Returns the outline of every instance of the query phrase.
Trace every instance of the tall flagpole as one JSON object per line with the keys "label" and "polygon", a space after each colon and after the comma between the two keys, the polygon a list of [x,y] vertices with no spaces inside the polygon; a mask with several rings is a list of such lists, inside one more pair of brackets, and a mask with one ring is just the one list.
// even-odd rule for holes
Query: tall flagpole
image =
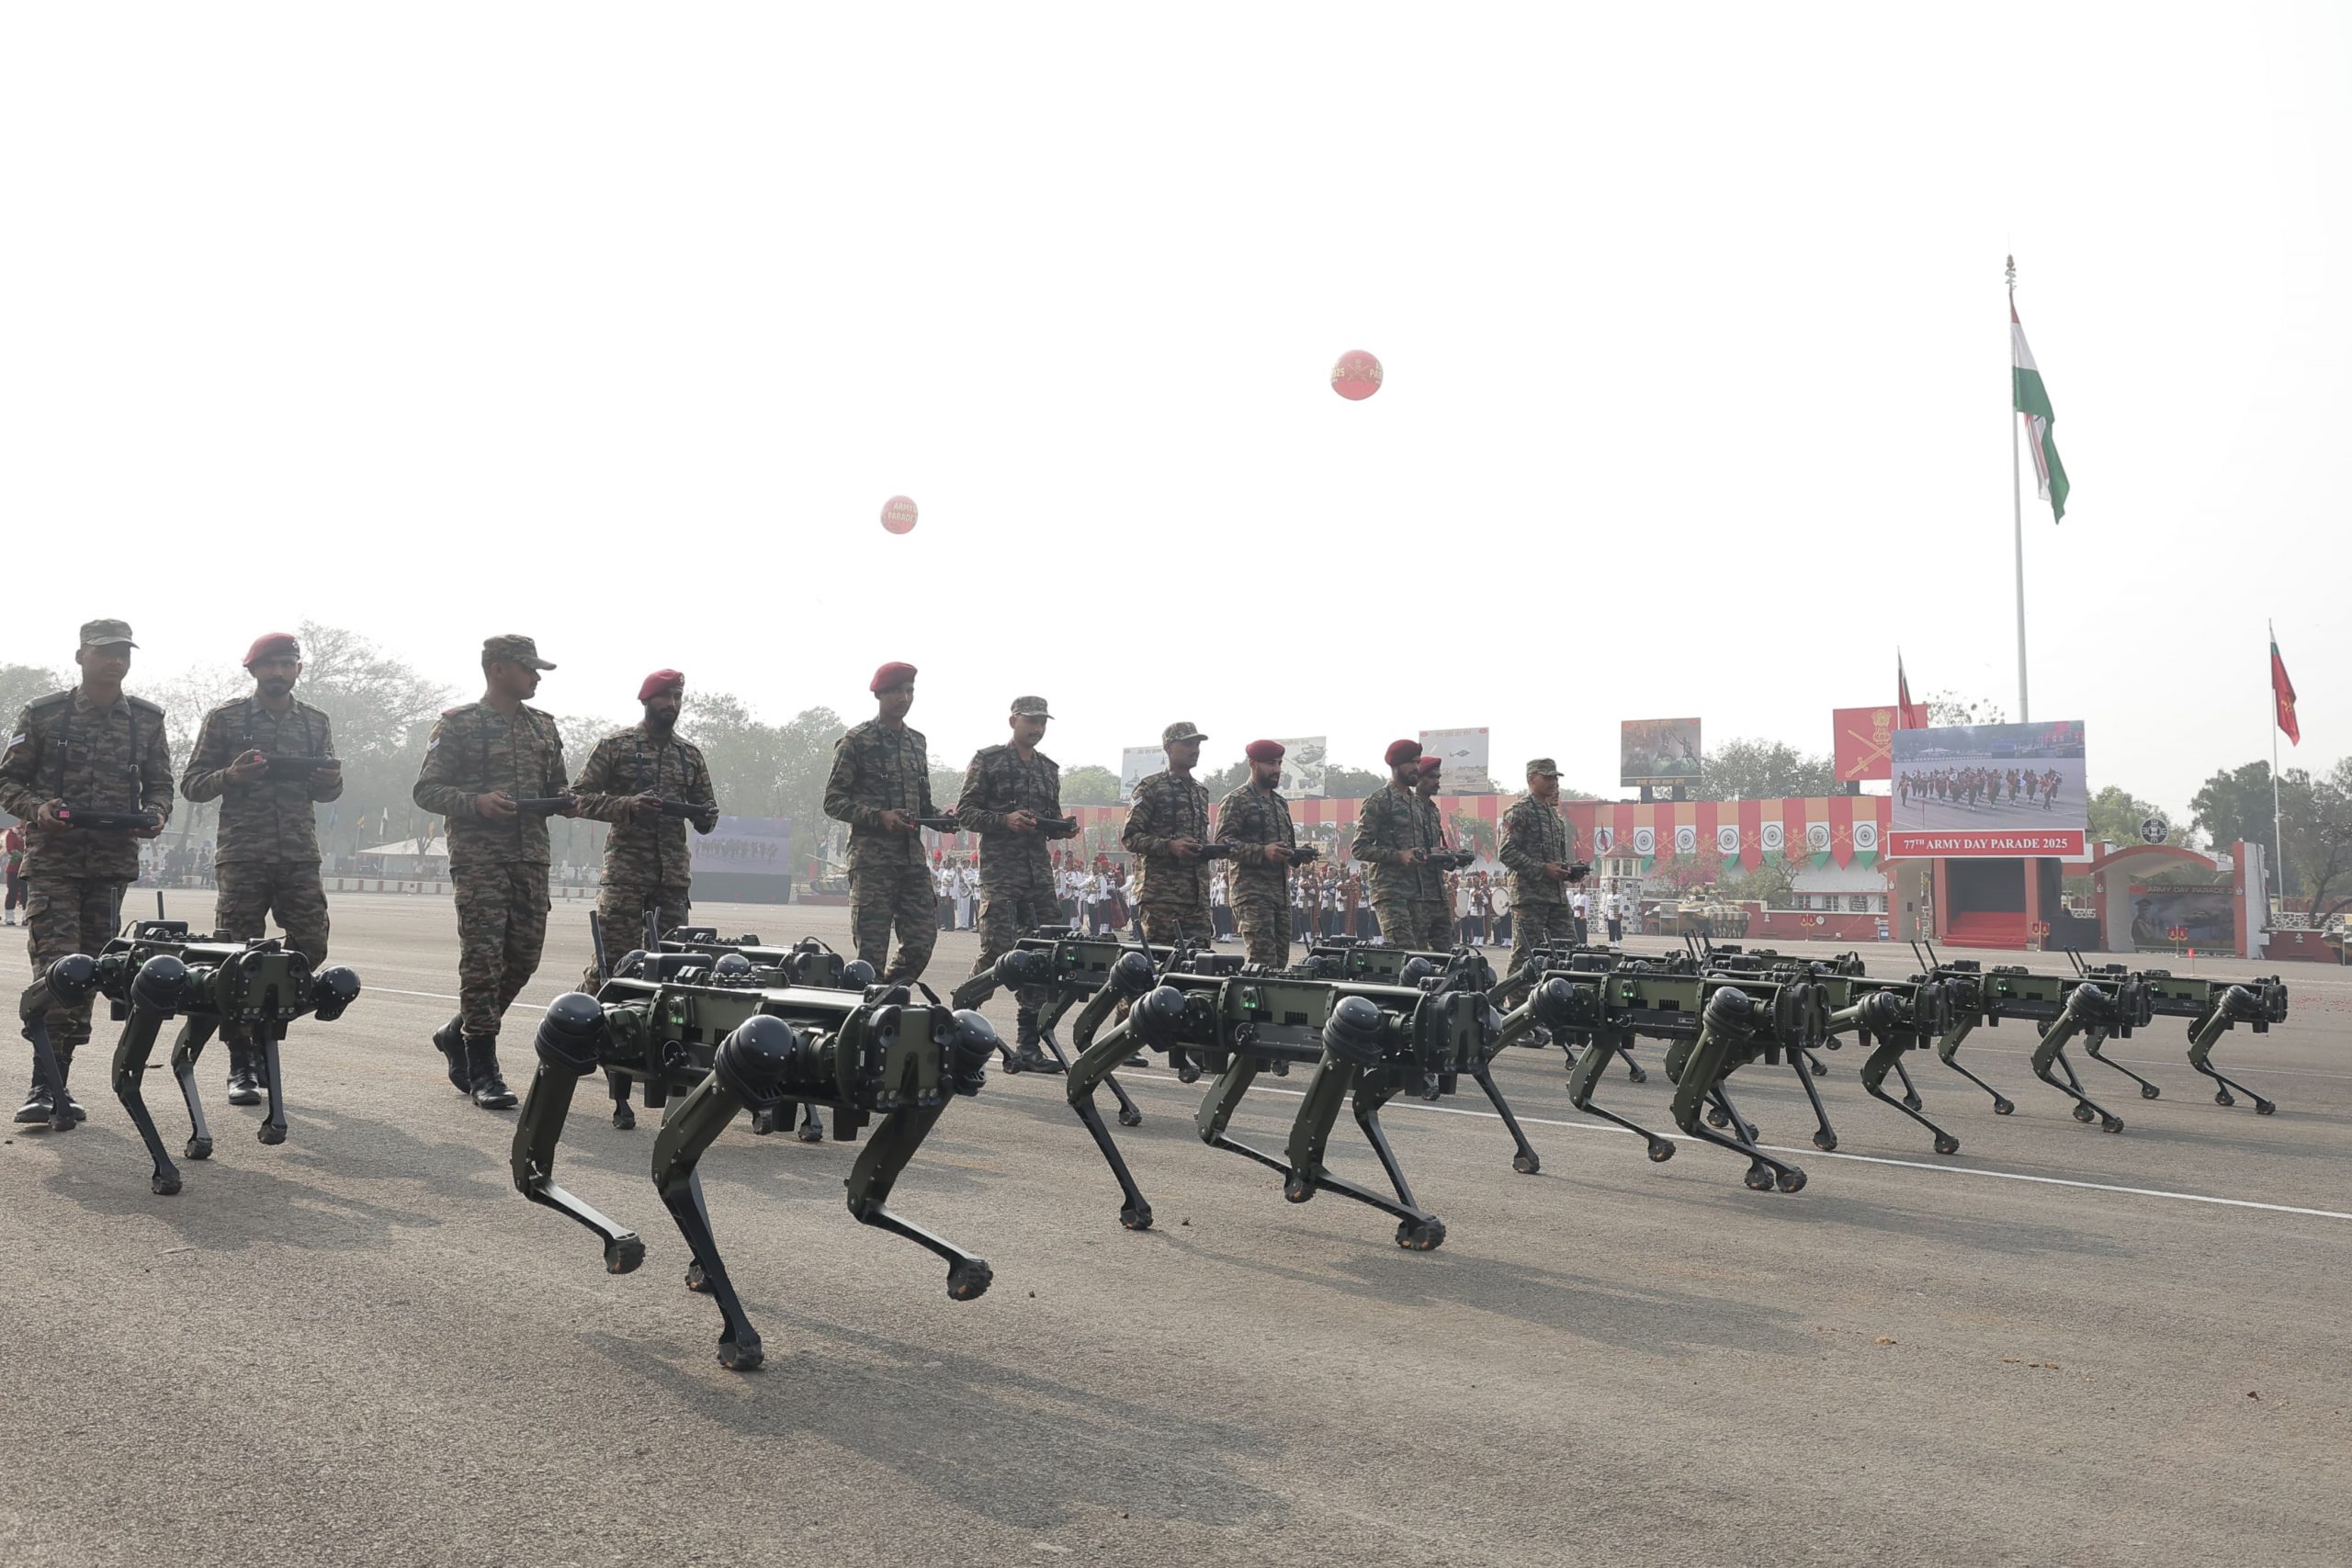
{"label": "tall flagpole", "polygon": [[2028,693],[2026,619],[2022,546],[2021,478],[2017,411],[2014,289],[2016,272],[2013,254],[2007,258],[2007,281],[2013,316],[2011,358],[2012,407],[2010,412],[2012,449],[2013,512],[2018,650],[2018,723],[2030,722]]}

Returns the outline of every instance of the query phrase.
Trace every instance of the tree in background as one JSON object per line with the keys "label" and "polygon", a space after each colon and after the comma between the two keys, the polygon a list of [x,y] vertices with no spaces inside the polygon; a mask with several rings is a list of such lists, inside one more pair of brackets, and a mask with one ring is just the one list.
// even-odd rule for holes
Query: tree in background
{"label": "tree in background", "polygon": [[2284,862],[2278,861],[2269,762],[2265,759],[2211,774],[2191,801],[2195,825],[2219,849],[2237,840],[2264,844],[2271,852],[2274,865],[2283,865],[2283,884],[2289,894],[2307,898],[2315,922],[2352,904],[2346,892],[2352,882],[2352,758],[2346,758],[2317,780],[2302,769],[2287,769],[2278,775],[2278,815],[2286,836]]}
{"label": "tree in background", "polygon": [[1385,787],[1389,781],[1386,773],[1371,772],[1341,764],[1333,763],[1327,766],[1324,793],[1324,798],[1365,798]]}
{"label": "tree in background", "polygon": [[1091,764],[1069,770],[1061,774],[1061,799],[1065,807],[1082,805],[1103,806],[1117,804],[1120,782],[1118,774],[1110,769]]}
{"label": "tree in background", "polygon": [[[2087,802],[2090,841],[2126,845],[2142,843],[2141,824],[2152,815],[2162,815],[2159,807],[2118,785],[2109,784],[2097,791]],[[2168,831],[2163,842],[2179,847],[2195,847],[2196,835],[2192,828],[2168,821]]]}
{"label": "tree in background", "polygon": [[1962,698],[1959,694],[1948,690],[1929,694],[1926,700],[1930,724],[1935,727],[2000,724],[2006,722],[2004,710],[1999,704],[1989,699]]}
{"label": "tree in background", "polygon": [[0,665],[0,705],[11,717],[37,697],[69,687],[74,683],[74,677],[55,669],[18,664]]}
{"label": "tree in background", "polygon": [[1737,738],[1705,752],[1696,798],[1710,800],[1769,799],[1791,796],[1819,796],[1833,794],[1838,784],[1832,758],[1804,753],[1783,742]]}

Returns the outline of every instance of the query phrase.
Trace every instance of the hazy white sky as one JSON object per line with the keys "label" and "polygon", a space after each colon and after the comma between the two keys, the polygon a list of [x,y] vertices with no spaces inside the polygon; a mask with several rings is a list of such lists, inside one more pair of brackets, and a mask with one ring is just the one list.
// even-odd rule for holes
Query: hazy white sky
{"label": "hazy white sky", "polygon": [[[820,703],[859,717],[871,669],[897,658],[923,668],[916,719],[945,761],[998,738],[1012,694],[1047,694],[1064,765],[1102,761],[1189,717],[1218,767],[1253,736],[1328,733],[1345,761],[1422,727],[1492,726],[1498,772],[1548,751],[1577,786],[1611,791],[1620,718],[1699,713],[1712,739],[1768,735],[1826,751],[1832,706],[1890,700],[1898,641],[1918,692],[1948,687],[2015,704],[2005,253],[2075,490],[2063,527],[2026,491],[2033,713],[2087,719],[2091,774],[2178,808],[2208,771],[2269,752],[2265,617],[2272,615],[2302,696],[2303,764],[2346,751],[2352,301],[2352,22],[2335,6],[1951,8],[405,5],[9,7],[0,27],[1,506],[20,546],[0,659],[62,662],[85,615],[130,618],[150,682],[306,616],[355,626],[468,689],[486,632],[527,630],[561,666],[542,693],[558,712],[624,712],[644,671],[673,664],[779,716]],[[1357,404],[1328,389],[1331,360],[1353,347],[1384,360],[1385,389]],[[898,491],[923,513],[905,538],[876,522]]]}

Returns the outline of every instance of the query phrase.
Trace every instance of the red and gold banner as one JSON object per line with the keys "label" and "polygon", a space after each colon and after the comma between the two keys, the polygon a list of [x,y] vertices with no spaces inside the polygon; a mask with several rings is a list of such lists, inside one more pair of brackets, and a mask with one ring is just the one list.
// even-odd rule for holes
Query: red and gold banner
{"label": "red and gold banner", "polygon": [[1896,727],[1896,708],[1891,705],[1833,709],[1833,750],[1835,775],[1840,782],[1892,779],[1892,738]]}

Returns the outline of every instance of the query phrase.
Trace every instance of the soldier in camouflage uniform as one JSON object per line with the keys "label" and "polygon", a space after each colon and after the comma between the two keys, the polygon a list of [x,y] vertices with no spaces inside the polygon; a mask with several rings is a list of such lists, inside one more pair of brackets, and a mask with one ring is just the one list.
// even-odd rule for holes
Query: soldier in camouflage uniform
{"label": "soldier in camouflage uniform", "polygon": [[[1014,698],[1010,710],[1011,742],[978,750],[968,766],[955,815],[964,829],[980,834],[980,953],[969,976],[952,998],[956,1008],[978,1008],[996,991],[993,966],[1032,928],[1062,923],[1054,870],[1040,823],[1060,820],[1058,764],[1036,750],[1051,716],[1045,698],[1032,695]],[[1031,987],[1016,994],[1016,1050],[1006,1053],[1009,1064],[1016,1068],[1046,1069],[1054,1066],[1039,1049],[1038,1011],[1050,994]]]}
{"label": "soldier in camouflage uniform", "polygon": [[[253,642],[243,664],[255,682],[254,694],[222,705],[207,714],[179,784],[182,795],[193,804],[220,799],[214,864],[217,886],[214,930],[239,939],[262,937],[274,912],[289,945],[303,953],[314,971],[323,966],[328,946],[329,915],[321,876],[313,804],[334,801],[344,790],[340,766],[270,777],[270,758],[321,758],[334,755],[328,716],[291,695],[302,669],[299,642],[291,633],[268,633]],[[240,1106],[259,1103],[264,1062],[242,1023],[224,1021],[220,1032],[229,1058],[230,1102]]]}
{"label": "soldier in camouflage uniform", "polygon": [[[1422,867],[1422,886],[1415,904],[1419,919],[1419,932],[1415,945],[1420,951],[1449,952],[1456,945],[1458,930],[1446,884],[1447,874],[1426,863]],[[1416,794],[1424,816],[1425,839],[1434,849],[1448,849],[1442,811],[1435,800],[1441,784],[1442,758],[1424,756],[1417,762]]]}
{"label": "soldier in camouflage uniform", "polygon": [[[1552,758],[1537,758],[1527,763],[1528,795],[1503,818],[1499,857],[1510,874],[1515,940],[1510,970],[1514,973],[1525,965],[1536,948],[1567,942],[1573,938],[1573,919],[1564,888],[1581,875],[1570,859],[1568,829],[1556,808],[1560,773]],[[1498,1005],[1514,1006],[1528,988],[1525,983],[1513,987]]]}
{"label": "soldier in camouflage uniform", "polygon": [[[597,914],[607,962],[645,942],[650,914],[656,936],[690,921],[691,856],[686,833],[688,820],[701,835],[715,830],[719,815],[712,783],[700,750],[673,733],[683,706],[684,675],[676,670],[660,670],[646,677],[638,694],[645,715],[640,724],[602,738],[570,788],[583,817],[613,824],[605,842]],[[593,994],[606,976],[594,954],[582,978],[582,989]],[[691,819],[667,816],[659,808],[665,800],[701,807]]]}
{"label": "soldier in camouflage uniform", "polygon": [[[78,953],[95,955],[119,930],[122,890],[140,873],[136,839],[153,839],[168,819],[172,802],[170,761],[162,709],[121,691],[135,645],[126,622],[103,618],[84,624],[74,659],[82,675],[76,686],[38,698],[17,713],[0,761],[0,808],[25,820],[24,875],[30,957],[36,976],[57,959]],[[44,1020],[62,1068],[70,1073],[74,1050],[90,1036],[90,1008],[87,1002],[74,1009],[51,1008]],[[57,815],[68,807],[91,811],[146,811],[153,826],[135,830],[74,829]],[[17,1122],[33,1124],[51,1120],[51,1089],[37,1075]],[[68,1097],[68,1109],[79,1120],[82,1108]]]}
{"label": "soldier in camouflage uniform", "polygon": [[[503,1015],[535,973],[543,950],[549,906],[548,824],[543,812],[517,810],[516,800],[566,796],[567,778],[558,725],[550,715],[525,705],[553,664],[538,657],[532,637],[510,634],[486,638],[481,656],[487,687],[482,700],[447,710],[435,727],[413,797],[417,807],[444,816],[459,931],[459,1014],[434,1035],[453,1085],[484,1109],[505,1109],[516,1103],[503,1079],[495,1047]],[[558,814],[577,815],[568,802]]]}
{"label": "soldier in camouflage uniform", "polygon": [[1297,843],[1286,800],[1278,792],[1285,750],[1278,740],[1260,739],[1245,748],[1251,777],[1229,794],[1219,806],[1217,838],[1236,848],[1230,903],[1244,940],[1248,963],[1277,969],[1288,968],[1291,940],[1289,870]]}
{"label": "soldier in camouflage uniform", "polygon": [[1210,864],[1199,852],[1210,840],[1207,790],[1192,776],[1205,736],[1189,722],[1177,722],[1162,730],[1169,767],[1138,782],[1122,834],[1122,846],[1136,858],[1136,908],[1146,941],[1173,943],[1179,934],[1204,946],[1214,939],[1208,893]]}
{"label": "soldier in camouflage uniform", "polygon": [[[912,982],[924,972],[936,942],[936,895],[924,854],[919,818],[936,815],[931,796],[925,737],[903,722],[914,698],[916,669],[908,663],[883,664],[869,685],[877,701],[877,717],[849,729],[840,739],[823,798],[826,816],[850,824],[849,865],[852,928],[857,952],[885,983]],[[889,942],[895,925],[899,944],[897,959],[889,962]]]}
{"label": "soldier in camouflage uniform", "polygon": [[1422,922],[1418,902],[1423,896],[1424,878],[1435,874],[1425,860],[1436,842],[1430,829],[1430,814],[1417,793],[1421,749],[1417,741],[1399,739],[1385,750],[1385,760],[1391,772],[1391,783],[1361,803],[1351,850],[1352,857],[1371,866],[1372,904],[1386,944],[1413,951],[1422,949]]}

